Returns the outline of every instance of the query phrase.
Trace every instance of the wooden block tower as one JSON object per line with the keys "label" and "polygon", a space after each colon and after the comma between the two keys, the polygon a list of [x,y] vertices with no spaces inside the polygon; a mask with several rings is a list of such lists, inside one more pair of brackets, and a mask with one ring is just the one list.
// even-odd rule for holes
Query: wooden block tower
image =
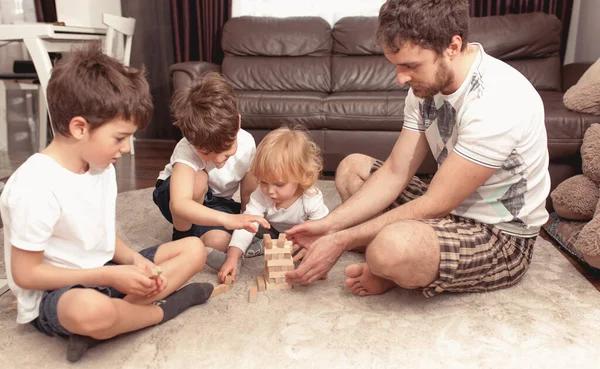
{"label": "wooden block tower", "polygon": [[292,288],[291,284],[285,282],[285,274],[289,271],[294,270],[294,264],[292,258],[292,241],[287,241],[285,233],[281,233],[277,241],[273,241],[269,235],[265,233],[263,240],[265,265],[264,272],[264,276],[265,286],[267,290],[273,290],[290,289]]}

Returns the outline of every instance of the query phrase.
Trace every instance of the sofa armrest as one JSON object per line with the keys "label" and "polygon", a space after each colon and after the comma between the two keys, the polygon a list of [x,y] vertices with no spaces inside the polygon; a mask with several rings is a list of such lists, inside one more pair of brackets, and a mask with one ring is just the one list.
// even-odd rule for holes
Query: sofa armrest
{"label": "sofa armrest", "polygon": [[569,88],[576,84],[581,77],[593,63],[573,63],[562,66],[562,92],[566,92]]}
{"label": "sofa armrest", "polygon": [[174,91],[181,87],[186,86],[194,79],[208,72],[214,71],[215,72],[220,72],[220,66],[213,63],[201,61],[192,61],[188,62],[184,62],[171,65],[169,69],[173,84]]}

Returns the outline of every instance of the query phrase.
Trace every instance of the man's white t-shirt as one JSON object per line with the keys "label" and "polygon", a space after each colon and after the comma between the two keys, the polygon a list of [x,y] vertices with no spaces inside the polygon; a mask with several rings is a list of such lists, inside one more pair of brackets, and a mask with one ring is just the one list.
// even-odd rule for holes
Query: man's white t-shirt
{"label": "man's white t-shirt", "polygon": [[[274,202],[258,188],[252,194],[246,208],[244,214],[248,214],[262,216],[270,223],[271,227],[279,232],[284,232],[296,225],[304,223],[307,220],[316,220],[324,218],[329,214],[329,210],[324,203],[323,194],[317,187],[313,186],[305,191],[294,203],[287,208],[283,208],[277,209]],[[234,246],[241,249],[244,254],[251,242],[254,234],[245,230],[234,230],[229,246]],[[254,224],[258,227],[258,223]]]}
{"label": "man's white t-shirt", "polygon": [[163,180],[167,179],[171,175],[173,167],[176,163],[181,163],[190,167],[196,171],[205,170],[208,175],[208,185],[215,196],[230,199],[238,189],[240,182],[249,170],[256,151],[256,147],[254,139],[252,135],[244,130],[240,129],[237,135],[237,141],[238,147],[236,153],[228,159],[222,168],[218,168],[211,162],[205,162],[201,159],[193,145],[185,138],[181,139],[176,146],[172,155],[170,161],[160,173],[158,179]]}
{"label": "man's white t-shirt", "polygon": [[440,166],[451,151],[473,162],[497,170],[491,178],[451,213],[456,215],[495,225],[506,233],[527,237],[535,236],[548,218],[545,203],[550,190],[549,161],[543,102],[531,83],[519,72],[507,64],[486,54],[480,44],[470,44],[480,48],[466,79],[458,90],[450,95],[439,94],[427,99],[416,98],[411,88],[406,99],[403,128],[424,132],[434,157]]}
{"label": "man's white t-shirt", "polygon": [[38,317],[41,298],[44,291],[23,289],[16,285],[13,279],[11,269],[11,245],[22,250],[43,252],[43,263],[59,267],[73,269],[86,269],[100,267],[114,258],[115,248],[115,226],[117,187],[114,167],[110,165],[107,169],[91,169],[83,174],[76,174],[63,167],[50,157],[43,154],[34,154],[11,176],[0,197],[0,210],[4,226],[4,246],[6,269],[10,288],[18,299],[18,310],[17,323],[25,324]]}

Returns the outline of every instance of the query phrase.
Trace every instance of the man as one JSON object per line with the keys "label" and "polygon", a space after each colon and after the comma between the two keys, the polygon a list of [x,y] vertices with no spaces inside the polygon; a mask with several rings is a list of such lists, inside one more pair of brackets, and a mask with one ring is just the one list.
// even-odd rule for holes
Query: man
{"label": "man", "polygon": [[[298,254],[305,257],[298,269],[285,275],[290,283],[310,284],[326,274],[344,251],[366,248],[366,263],[346,267],[346,287],[359,296],[382,293],[397,286],[413,289],[420,288],[428,298],[445,291],[460,292],[482,292],[510,286],[518,282],[528,269],[539,228],[548,218],[545,201],[550,189],[547,143],[542,99],[526,78],[510,66],[486,54],[481,44],[468,43],[468,0],[389,0],[381,7],[376,37],[387,59],[395,65],[398,83],[411,86],[405,102],[403,129],[388,159],[383,163],[365,155],[353,154],[344,159],[337,169],[336,184],[344,203],[323,220],[307,222],[287,232],[304,249]],[[430,149],[440,166],[429,187],[414,176]]]}

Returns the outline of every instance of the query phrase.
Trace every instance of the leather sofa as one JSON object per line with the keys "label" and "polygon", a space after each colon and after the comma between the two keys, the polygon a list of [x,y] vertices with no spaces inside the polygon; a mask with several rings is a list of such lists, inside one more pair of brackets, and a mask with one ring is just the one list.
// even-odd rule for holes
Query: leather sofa
{"label": "leather sofa", "polygon": [[[304,124],[322,149],[325,160],[325,171],[334,171],[341,160],[350,153],[361,152],[384,160],[388,156],[402,127],[404,101],[408,88],[396,83],[394,66],[387,61],[374,41],[377,17],[348,17],[340,19],[332,28],[324,19],[317,17],[274,18],[266,17],[240,17],[231,19],[225,24],[221,42],[225,55],[221,65],[204,62],[186,62],[172,65],[170,71],[174,89],[180,88],[207,71],[220,71],[235,89],[242,118],[242,127],[254,136],[257,143],[271,130],[285,124]],[[552,188],[581,170],[579,150],[585,130],[593,123],[600,122],[600,117],[573,112],[566,109],[562,101],[563,92],[577,81],[589,65],[580,64],[561,66],[560,55],[561,24],[557,17],[541,13],[471,18],[469,41],[481,43],[488,54],[505,61],[525,75],[540,93],[545,107]],[[430,155],[419,170],[420,174],[433,174],[438,167]]]}

